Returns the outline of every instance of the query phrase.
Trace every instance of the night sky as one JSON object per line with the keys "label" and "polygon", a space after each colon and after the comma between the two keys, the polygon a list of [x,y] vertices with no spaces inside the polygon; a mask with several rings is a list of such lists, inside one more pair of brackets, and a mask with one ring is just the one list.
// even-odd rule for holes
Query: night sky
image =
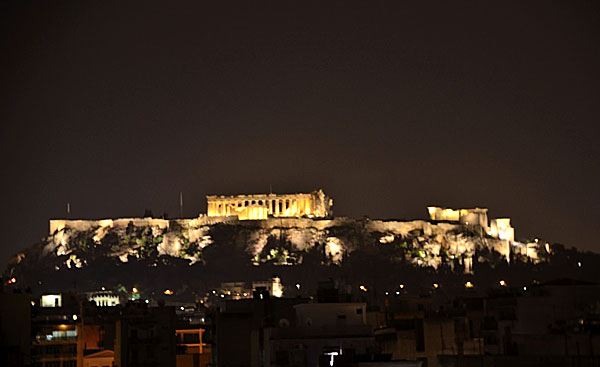
{"label": "night sky", "polygon": [[190,218],[206,211],[205,194],[267,193],[303,192],[321,188],[334,198],[335,215],[377,218],[426,218],[426,206],[489,207],[490,217],[511,217],[519,239],[536,237],[599,252],[600,116],[600,11],[594,1],[484,2],[352,2],[253,2],[261,5],[222,1],[179,3],[162,2],[0,1],[0,7],[0,92],[0,135],[3,185],[0,230],[0,264],[3,268],[11,255],[30,246],[48,233],[48,218],[66,217],[65,203],[71,202],[71,218],[142,216],[145,209],[178,217],[178,192],[184,191],[184,215]]}

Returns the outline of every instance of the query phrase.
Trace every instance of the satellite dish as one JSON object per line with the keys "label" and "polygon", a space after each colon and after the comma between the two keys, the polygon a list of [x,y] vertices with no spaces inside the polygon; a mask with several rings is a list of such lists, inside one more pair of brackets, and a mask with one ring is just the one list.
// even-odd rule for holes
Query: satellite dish
{"label": "satellite dish", "polygon": [[279,327],[284,328],[286,328],[290,326],[290,321],[285,318],[283,318],[279,320]]}

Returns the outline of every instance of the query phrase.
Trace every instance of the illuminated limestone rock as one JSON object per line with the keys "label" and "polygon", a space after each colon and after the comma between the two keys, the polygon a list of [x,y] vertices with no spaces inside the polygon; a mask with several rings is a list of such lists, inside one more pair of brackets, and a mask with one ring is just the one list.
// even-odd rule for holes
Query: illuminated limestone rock
{"label": "illuminated limestone rock", "polygon": [[488,228],[488,233],[490,236],[499,238],[503,240],[514,241],[514,228],[510,224],[510,218],[499,218],[491,220],[489,230]]}
{"label": "illuminated limestone rock", "polygon": [[337,264],[341,263],[343,255],[343,246],[339,238],[333,237],[328,237],[325,248],[325,254],[331,259],[333,263]]}
{"label": "illuminated limestone rock", "polygon": [[187,260],[192,264],[207,261],[202,251],[209,246],[222,246],[247,255],[249,260],[256,265],[271,263],[275,265],[292,265],[302,263],[305,258],[315,260],[314,254],[323,256],[322,264],[340,264],[356,250],[382,248],[396,261],[410,263],[416,266],[437,268],[444,264],[461,265],[466,273],[471,271],[474,259],[481,262],[484,258],[475,254],[481,250],[496,252],[508,262],[514,254],[536,260],[550,250],[537,243],[522,243],[514,241],[514,231],[509,218],[492,219],[488,224],[488,210],[484,208],[456,209],[428,207],[429,220],[379,220],[332,217],[332,200],[321,190],[309,193],[278,195],[274,194],[226,196],[207,196],[208,213],[187,219],[129,218],[90,220],[76,220],[54,219],[49,222],[50,232],[41,249],[41,256],[59,256],[66,267],[86,267],[86,259],[93,259],[96,251],[124,262],[132,258],[153,258],[155,263],[158,256],[171,256]]}
{"label": "illuminated limestone rock", "polygon": [[228,196],[207,196],[207,215],[212,217],[217,216],[236,216],[241,220],[257,220],[266,219],[270,217],[298,217],[321,218],[331,217],[332,213],[333,200],[324,194],[323,190],[319,190],[309,193],[283,194],[259,194]]}
{"label": "illuminated limestone rock", "polygon": [[[494,251],[509,261],[511,253],[517,253],[529,257],[537,257],[537,253],[523,244],[492,236],[488,232],[458,221],[418,220],[407,221],[356,219],[340,217],[329,219],[285,217],[256,221],[240,220],[236,217],[212,217],[201,215],[197,218],[168,220],[148,218],[140,218],[91,221],[69,220],[52,221],[50,227],[55,229],[46,242],[46,253],[53,249],[56,256],[69,255],[77,248],[80,239],[88,235],[93,246],[107,246],[106,239],[118,237],[118,244],[109,243],[111,256],[126,262],[129,256],[140,258],[147,256],[149,247],[155,246],[157,256],[166,255],[190,260],[190,265],[202,260],[202,250],[208,246],[219,245],[226,241],[247,254],[255,266],[268,261],[276,265],[291,265],[301,263],[306,252],[316,248],[322,248],[318,252],[323,254],[325,263],[341,264],[345,256],[368,244],[385,247],[403,248],[399,261],[407,261],[417,266],[437,268],[445,262],[455,261],[470,273],[476,250],[485,248]],[[219,231],[219,240],[214,239],[214,229]],[[67,265],[78,265],[71,260]]]}

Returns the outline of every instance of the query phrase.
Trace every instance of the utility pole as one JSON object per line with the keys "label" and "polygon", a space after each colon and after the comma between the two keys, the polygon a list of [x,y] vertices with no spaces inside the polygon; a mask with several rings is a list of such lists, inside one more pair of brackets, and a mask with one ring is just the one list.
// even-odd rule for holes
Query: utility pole
{"label": "utility pole", "polygon": [[180,214],[180,218],[183,218],[183,194],[180,190],[179,197]]}
{"label": "utility pole", "polygon": [[84,312],[83,301],[79,299],[79,325],[76,327],[79,329],[77,333],[77,366],[83,366],[83,357],[85,350],[85,341],[84,332],[85,328],[84,319]]}

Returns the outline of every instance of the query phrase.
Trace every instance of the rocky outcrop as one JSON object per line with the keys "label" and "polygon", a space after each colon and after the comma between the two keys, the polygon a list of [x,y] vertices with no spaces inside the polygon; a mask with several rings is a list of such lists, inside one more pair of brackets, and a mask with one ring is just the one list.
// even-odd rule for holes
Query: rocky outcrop
{"label": "rocky outcrop", "polygon": [[486,250],[508,261],[515,250],[520,253],[519,244],[489,236],[481,227],[456,222],[415,220],[409,221],[355,219],[340,217],[329,219],[291,218],[272,218],[265,220],[241,221],[234,217],[215,217],[202,216],[192,219],[129,218],[96,220],[50,220],[50,234],[37,245],[15,256],[9,266],[9,273],[20,266],[36,264],[58,270],[63,268],[82,267],[100,258],[111,258],[122,263],[141,258],[155,264],[162,255],[186,260],[190,265],[207,261],[204,255],[206,248],[218,248],[226,245],[239,255],[256,265],[267,262],[279,265],[291,265],[301,263],[309,252],[320,254],[321,262],[339,264],[349,254],[357,250],[374,249],[383,250],[396,261],[411,264],[415,266],[438,268],[441,264],[460,265],[461,271],[470,272],[477,250]]}

